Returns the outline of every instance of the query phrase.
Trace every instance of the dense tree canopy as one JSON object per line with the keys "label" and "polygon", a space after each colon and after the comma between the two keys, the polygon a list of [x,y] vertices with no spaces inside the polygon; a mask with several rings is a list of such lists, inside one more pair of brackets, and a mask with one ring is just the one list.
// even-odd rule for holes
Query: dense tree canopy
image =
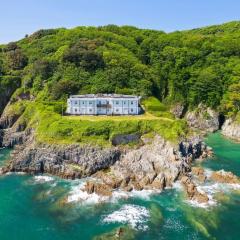
{"label": "dense tree canopy", "polygon": [[143,96],[154,96],[164,103],[169,104],[180,102],[191,108],[201,103],[220,110],[229,114],[235,114],[240,108],[240,101],[239,97],[240,87],[240,22],[232,22],[223,25],[166,34],[160,31],[144,30],[128,26],[119,27],[114,25],[99,27],[79,27],[72,29],[57,29],[41,30],[15,43],[10,43],[4,46],[0,46],[0,96],[10,95],[21,84],[36,97],[40,95],[45,100],[57,100],[65,97],[69,94],[86,93],[114,93],[139,94]]}

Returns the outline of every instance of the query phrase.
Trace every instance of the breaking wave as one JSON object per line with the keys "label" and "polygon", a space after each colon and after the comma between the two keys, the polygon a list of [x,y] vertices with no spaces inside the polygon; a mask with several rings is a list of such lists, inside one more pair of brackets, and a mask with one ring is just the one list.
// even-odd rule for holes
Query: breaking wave
{"label": "breaking wave", "polygon": [[103,223],[121,223],[130,225],[132,228],[144,231],[148,229],[147,223],[150,216],[149,211],[144,207],[136,205],[127,204],[123,206],[118,210],[104,217],[102,220]]}

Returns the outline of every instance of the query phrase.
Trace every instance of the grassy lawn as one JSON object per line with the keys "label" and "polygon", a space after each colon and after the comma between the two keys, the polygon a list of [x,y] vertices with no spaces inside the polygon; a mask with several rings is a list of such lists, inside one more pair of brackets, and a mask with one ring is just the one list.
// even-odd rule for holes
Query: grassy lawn
{"label": "grassy lawn", "polygon": [[[183,120],[178,120],[167,117],[168,112],[164,110],[159,111],[155,110],[151,112],[146,111],[146,113],[142,115],[132,116],[61,116],[61,108],[60,108],[54,104],[51,105],[39,102],[29,102],[25,107],[24,111],[19,120],[23,122],[29,128],[35,129],[37,141],[42,143],[57,144],[77,144],[84,145],[88,144],[106,146],[111,146],[113,138],[118,135],[125,134],[136,134],[143,135],[148,134],[152,135],[157,134],[172,142],[177,142],[179,138],[185,136],[188,130],[186,122]],[[156,114],[160,112],[162,114]]]}
{"label": "grassy lawn", "polygon": [[102,115],[94,116],[65,116],[63,117],[69,120],[79,120],[96,121],[126,121],[143,120],[158,120],[173,121],[175,120],[165,117],[158,117],[148,112],[145,113],[141,115],[125,116],[100,116]]}

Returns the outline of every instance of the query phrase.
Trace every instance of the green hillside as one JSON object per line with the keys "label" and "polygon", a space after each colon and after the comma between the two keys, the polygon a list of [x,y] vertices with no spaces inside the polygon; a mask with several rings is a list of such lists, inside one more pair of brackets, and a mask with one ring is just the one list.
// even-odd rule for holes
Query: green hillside
{"label": "green hillside", "polygon": [[[148,102],[159,103],[160,109],[156,116],[172,118],[168,108],[176,103],[183,103],[189,110],[202,103],[224,113],[229,116],[236,115],[240,108],[240,22],[231,22],[222,25],[166,34],[161,31],[139,29],[129,26],[120,27],[113,25],[101,27],[79,27],[72,29],[58,29],[40,30],[17,42],[0,46],[0,112],[12,96],[12,106],[20,111],[19,115],[27,112],[29,105],[35,104],[35,108],[41,105],[46,112],[49,106],[51,114],[61,114],[61,106],[69,94],[100,93],[112,93],[135,94],[141,95],[145,99],[151,97]],[[18,101],[23,98],[27,101],[19,110]],[[155,108],[147,105],[150,110]]]}

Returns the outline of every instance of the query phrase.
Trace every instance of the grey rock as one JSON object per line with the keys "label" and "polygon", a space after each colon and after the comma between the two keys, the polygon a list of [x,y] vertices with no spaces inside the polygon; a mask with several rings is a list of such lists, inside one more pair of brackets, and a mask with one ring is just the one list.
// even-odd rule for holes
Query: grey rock
{"label": "grey rock", "polygon": [[232,119],[227,119],[224,123],[222,127],[222,134],[227,137],[235,140],[240,141],[240,124],[235,121]]}
{"label": "grey rock", "polygon": [[205,105],[200,104],[196,110],[187,112],[186,116],[186,120],[187,120],[189,126],[193,128],[199,129],[205,132],[213,132],[218,130],[219,128],[219,119],[218,121],[219,114],[215,111],[210,108],[203,106]]}

